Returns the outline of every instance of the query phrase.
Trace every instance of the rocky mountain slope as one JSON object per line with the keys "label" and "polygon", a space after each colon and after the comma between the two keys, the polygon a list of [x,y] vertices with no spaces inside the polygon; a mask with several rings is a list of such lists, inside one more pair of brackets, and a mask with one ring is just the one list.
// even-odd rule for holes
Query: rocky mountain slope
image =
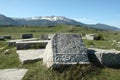
{"label": "rocky mountain slope", "polygon": [[19,26],[23,25],[34,26],[53,26],[59,24],[76,25],[74,26],[83,26],[97,29],[106,30],[118,30],[116,31],[120,30],[119,28],[112,26],[111,26],[104,24],[86,24],[76,21],[72,19],[61,16],[41,16],[37,17],[23,18],[15,18],[7,17],[3,15],[0,15],[0,25],[3,26],[7,26],[5,25],[9,26],[7,25]]}

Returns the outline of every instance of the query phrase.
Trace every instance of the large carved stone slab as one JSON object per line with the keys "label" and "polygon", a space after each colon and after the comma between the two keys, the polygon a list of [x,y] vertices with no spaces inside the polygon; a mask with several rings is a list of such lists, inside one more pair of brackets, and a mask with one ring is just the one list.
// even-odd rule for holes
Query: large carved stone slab
{"label": "large carved stone slab", "polygon": [[44,49],[30,49],[28,50],[18,50],[16,51],[18,55],[20,60],[23,64],[31,62],[38,61],[42,60],[43,58]]}
{"label": "large carved stone slab", "polygon": [[48,42],[48,40],[40,40],[38,41],[20,41],[16,42],[16,46],[17,50],[31,49],[44,49]]}
{"label": "large carved stone slab", "polygon": [[25,41],[37,41],[37,38],[31,38],[27,39],[22,39],[10,40],[7,41],[8,46],[16,46],[16,42]]}
{"label": "large carved stone slab", "polygon": [[26,69],[3,69],[5,70],[0,70],[0,80],[22,80],[22,79],[28,70]]}
{"label": "large carved stone slab", "polygon": [[114,50],[101,49],[93,48],[89,48],[88,51],[89,60],[94,64],[97,65],[101,65],[111,67],[120,67],[120,51]]}
{"label": "large carved stone slab", "polygon": [[22,34],[21,37],[22,35],[22,39],[24,39],[33,38],[33,34]]}
{"label": "large carved stone slab", "polygon": [[6,39],[2,36],[0,36],[0,41],[3,40],[4,40]]}
{"label": "large carved stone slab", "polygon": [[3,37],[6,39],[10,39],[13,38],[9,35],[4,35]]}
{"label": "large carved stone slab", "polygon": [[81,41],[81,36],[78,34],[56,34],[48,44],[46,47],[46,48],[43,59],[44,64],[48,66],[46,67],[55,67],[60,64],[89,64],[89,62],[85,46],[84,45],[82,39]]}

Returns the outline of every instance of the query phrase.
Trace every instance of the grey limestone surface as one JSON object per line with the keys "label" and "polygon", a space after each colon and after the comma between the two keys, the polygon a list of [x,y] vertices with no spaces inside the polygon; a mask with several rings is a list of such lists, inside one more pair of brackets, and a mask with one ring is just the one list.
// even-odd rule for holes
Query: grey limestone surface
{"label": "grey limestone surface", "polygon": [[46,47],[46,46],[49,41],[50,40],[40,40],[36,41],[20,41],[16,42],[16,46],[17,50],[29,49],[33,49],[31,48],[36,49],[41,49],[42,47],[42,49]]}
{"label": "grey limestone surface", "polygon": [[43,58],[43,62],[46,66],[47,65],[48,68],[52,66],[53,67],[55,67],[54,64],[56,65],[59,64],[57,65],[62,64],[79,64],[77,63],[82,64],[89,64],[89,62],[87,52],[82,40],[80,35],[78,34],[55,34],[55,35],[51,40],[46,47],[46,48]]}
{"label": "grey limestone surface", "polygon": [[10,40],[7,41],[8,46],[16,46],[16,42],[25,41],[37,41],[37,38],[31,38],[27,39],[22,39]]}
{"label": "grey limestone surface", "polygon": [[42,34],[41,37],[42,40],[48,40],[49,39],[47,34]]}
{"label": "grey limestone surface", "polygon": [[13,38],[9,35],[4,35],[3,37],[6,39],[10,39]]}
{"label": "grey limestone surface", "polygon": [[0,70],[0,80],[22,80],[24,76],[27,72],[29,70],[25,69],[19,69],[16,68],[12,69],[6,69]]}
{"label": "grey limestone surface", "polygon": [[[101,49],[93,48],[89,48],[88,51],[89,59],[95,64],[99,64],[100,62],[101,65],[113,67],[120,67],[120,51],[114,50]],[[97,61],[97,62],[96,63],[96,61]]]}
{"label": "grey limestone surface", "polygon": [[84,45],[80,35],[78,34],[56,34],[53,39],[53,50],[54,58],[54,62],[66,62],[64,63],[73,62],[79,62],[77,63],[82,62],[88,62],[87,54],[86,49]]}
{"label": "grey limestone surface", "polygon": [[44,59],[43,58],[44,49],[30,49],[28,50],[17,50],[17,54],[18,54],[20,60],[23,64],[26,63],[33,61]]}
{"label": "grey limestone surface", "polygon": [[86,39],[91,40],[99,40],[99,36],[95,34],[87,34],[86,37]]}
{"label": "grey limestone surface", "polygon": [[24,39],[33,38],[33,34],[23,34],[21,35],[22,39]]}
{"label": "grey limestone surface", "polygon": [[0,36],[0,40],[4,40],[6,39],[2,36]]}

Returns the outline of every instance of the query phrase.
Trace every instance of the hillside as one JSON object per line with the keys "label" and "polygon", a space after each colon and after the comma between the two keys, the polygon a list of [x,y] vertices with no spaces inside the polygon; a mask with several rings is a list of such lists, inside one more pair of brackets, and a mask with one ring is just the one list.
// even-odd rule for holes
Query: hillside
{"label": "hillside", "polygon": [[54,26],[60,24],[74,25],[77,25],[84,26],[86,25],[80,22],[78,22],[74,20],[64,17],[60,16],[39,16],[41,17],[37,17],[25,18],[13,18],[14,20],[23,25],[34,26]]}
{"label": "hillside", "polygon": [[88,27],[97,29],[106,30],[112,30],[119,31],[120,29],[115,27],[104,24],[98,23],[99,24],[94,24],[88,25]]}
{"label": "hillside", "polygon": [[18,23],[14,20],[12,18],[8,17],[5,16],[0,14],[0,24],[1,26],[12,25],[18,25]]}
{"label": "hillside", "polygon": [[15,25],[21,26],[25,25],[30,26],[54,26],[60,24],[64,24],[78,26],[78,27],[81,26],[93,28],[97,29],[106,30],[110,30],[119,31],[120,29],[116,27],[107,25],[105,24],[85,24],[81,22],[76,21],[72,19],[61,16],[41,16],[37,17],[23,18],[13,18],[7,17],[3,15],[0,15],[0,26],[10,25],[17,26]]}
{"label": "hillside", "polygon": [[[22,64],[19,60],[18,56],[16,53],[16,48],[14,47],[8,47],[6,41],[0,41],[0,48],[4,47],[4,49],[0,49],[0,69],[15,68],[22,68],[29,69],[28,73],[25,76],[23,80],[119,80],[120,78],[120,74],[119,76],[120,70],[120,69],[115,69],[107,67],[102,67],[102,68],[98,66],[97,67],[94,65],[93,64],[89,65],[76,65],[64,68],[62,66],[61,69],[57,70],[48,70],[44,65],[43,67],[42,61],[33,62],[26,64]],[[37,26],[29,27],[21,26],[23,27],[0,27],[0,35],[8,35],[8,34],[12,36],[12,39],[20,39],[20,35],[26,33],[31,33],[33,34],[35,38],[39,38],[41,34],[46,34],[63,33],[74,33],[83,34],[83,36],[86,34],[91,34],[93,33],[98,34],[103,36],[104,40],[94,41],[96,40],[91,41],[87,40],[83,40],[87,48],[90,47],[101,48],[112,49],[116,49],[120,50],[120,48],[115,45],[110,45],[114,42],[111,41],[115,40],[119,42],[120,42],[120,36],[119,38],[120,32],[109,31],[105,31],[94,29],[83,27],[78,27],[66,25],[57,25],[54,27],[45,27],[41,26],[35,27]],[[6,55],[4,53],[8,48],[9,50]],[[90,45],[92,44],[93,46]]]}

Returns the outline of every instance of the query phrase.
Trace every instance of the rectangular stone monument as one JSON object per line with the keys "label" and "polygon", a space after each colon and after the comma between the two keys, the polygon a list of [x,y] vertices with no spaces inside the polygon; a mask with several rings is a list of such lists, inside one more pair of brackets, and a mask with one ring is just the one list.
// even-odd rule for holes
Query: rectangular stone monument
{"label": "rectangular stone monument", "polygon": [[47,34],[42,34],[41,37],[42,40],[48,40],[49,39]]}
{"label": "rectangular stone monument", "polygon": [[3,36],[0,36],[0,40],[5,40]]}
{"label": "rectangular stone monument", "polygon": [[93,34],[87,34],[86,37],[86,39],[91,40],[99,40],[99,37],[97,35]]}
{"label": "rectangular stone monument", "polygon": [[114,50],[101,49],[93,48],[89,48],[88,51],[88,55],[90,62],[96,65],[100,65],[109,67],[113,67],[120,68],[120,51]]}
{"label": "rectangular stone monument", "polygon": [[24,39],[33,38],[33,34],[22,34],[22,39]]}
{"label": "rectangular stone monument", "polygon": [[35,38],[31,38],[29,39],[22,39],[10,40],[7,41],[8,46],[16,46],[16,42],[25,41],[37,41],[39,39]]}
{"label": "rectangular stone monument", "polygon": [[3,37],[6,39],[11,39],[11,36],[9,35],[4,35]]}
{"label": "rectangular stone monument", "polygon": [[79,64],[89,64],[89,62],[85,46],[84,45],[82,39],[81,41],[81,36],[78,34],[55,34],[55,35],[49,43],[47,44],[46,49],[44,53],[43,60],[44,66],[45,64],[48,68],[52,67],[55,68],[61,66],[59,65],[64,65]]}
{"label": "rectangular stone monument", "polygon": [[45,49],[30,49],[28,50],[17,50],[16,53],[18,54],[19,58],[23,65],[24,64],[26,63],[38,61],[43,59],[43,54]]}
{"label": "rectangular stone monument", "polygon": [[42,40],[44,41],[40,40],[42,41],[20,41],[16,42],[16,46],[17,50],[21,50],[30,49],[44,49],[46,46],[48,42],[47,40]]}
{"label": "rectangular stone monument", "polygon": [[0,80],[22,80],[26,73],[27,73],[28,69],[21,69],[14,68],[10,69],[5,69],[1,70],[0,68]]}

